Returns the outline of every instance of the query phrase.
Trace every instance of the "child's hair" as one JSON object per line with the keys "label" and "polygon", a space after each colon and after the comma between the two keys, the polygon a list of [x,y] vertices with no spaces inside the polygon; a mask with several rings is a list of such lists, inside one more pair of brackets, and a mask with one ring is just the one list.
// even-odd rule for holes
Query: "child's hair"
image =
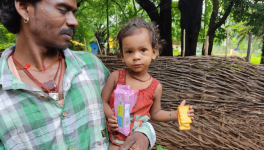
{"label": "child's hair", "polygon": [[145,19],[139,18],[136,18],[132,19],[126,24],[125,25],[119,32],[116,38],[117,42],[118,40],[119,47],[118,49],[121,54],[122,55],[123,55],[122,46],[122,39],[128,36],[130,36],[134,34],[136,30],[136,29],[141,28],[145,28],[149,30],[149,35],[152,46],[152,47],[160,52],[161,52],[163,43],[164,43],[164,40],[160,40],[160,33],[158,27],[154,24],[156,23],[149,23],[144,20]]}

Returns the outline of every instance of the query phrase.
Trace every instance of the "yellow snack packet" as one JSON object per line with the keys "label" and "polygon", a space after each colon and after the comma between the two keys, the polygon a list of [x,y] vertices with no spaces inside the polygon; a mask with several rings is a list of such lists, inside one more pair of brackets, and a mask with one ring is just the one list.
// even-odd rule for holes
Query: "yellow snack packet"
{"label": "yellow snack packet", "polygon": [[179,126],[179,130],[190,130],[190,125],[189,127],[183,126]]}
{"label": "yellow snack packet", "polygon": [[188,116],[189,106],[179,106],[178,109],[178,120],[180,120],[181,124],[187,124],[192,123],[191,117]]}
{"label": "yellow snack packet", "polygon": [[179,121],[179,126],[190,127],[190,124],[182,124],[179,120],[178,123]]}

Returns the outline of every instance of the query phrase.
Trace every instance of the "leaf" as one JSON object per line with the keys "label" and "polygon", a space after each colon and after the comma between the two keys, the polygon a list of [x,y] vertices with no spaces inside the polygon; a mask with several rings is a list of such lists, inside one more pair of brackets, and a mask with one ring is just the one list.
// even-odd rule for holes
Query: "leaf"
{"label": "leaf", "polygon": [[158,150],[170,150],[168,149],[163,149],[160,144],[159,146],[158,144],[157,149]]}

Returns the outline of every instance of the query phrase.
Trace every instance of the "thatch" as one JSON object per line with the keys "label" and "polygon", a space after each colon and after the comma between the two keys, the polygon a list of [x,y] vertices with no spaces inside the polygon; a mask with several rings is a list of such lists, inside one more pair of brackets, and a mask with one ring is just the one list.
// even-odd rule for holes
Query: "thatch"
{"label": "thatch", "polygon": [[[264,66],[255,66],[249,63],[229,58],[215,57],[175,57],[161,57],[152,63],[149,69],[149,73],[163,84],[162,107],[165,110],[176,110],[181,101],[185,99],[189,105],[193,105],[195,110],[195,120],[191,125],[191,131],[179,131],[177,123],[170,122],[168,123],[158,123],[152,122],[157,134],[157,140],[156,145],[162,145],[163,148],[167,148],[171,150],[178,149],[239,149],[262,149],[264,146],[264,94]],[[111,72],[119,68],[125,67],[117,57],[100,57],[103,62]]]}

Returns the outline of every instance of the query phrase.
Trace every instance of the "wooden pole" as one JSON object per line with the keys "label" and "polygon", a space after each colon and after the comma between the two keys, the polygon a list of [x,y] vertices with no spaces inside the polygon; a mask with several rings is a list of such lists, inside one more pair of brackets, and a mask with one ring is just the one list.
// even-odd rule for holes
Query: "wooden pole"
{"label": "wooden pole", "polygon": [[87,48],[86,39],[84,38],[85,50],[87,53]]}
{"label": "wooden pole", "polygon": [[246,62],[249,62],[250,51],[251,49],[252,37],[253,33],[251,32],[249,32],[249,36],[248,47],[247,53]]}
{"label": "wooden pole", "polygon": [[101,56],[102,55],[102,51],[99,43],[96,37],[97,44],[100,51]]}
{"label": "wooden pole", "polygon": [[185,41],[186,37],[185,39],[186,33],[185,29],[184,28],[183,39],[183,52],[182,56],[185,57]]}
{"label": "wooden pole", "polygon": [[109,0],[107,0],[107,49],[106,53],[110,52],[109,39],[110,36],[109,31]]}
{"label": "wooden pole", "polygon": [[228,43],[229,33],[227,28],[227,34],[226,43],[226,47],[225,58],[227,58],[228,47]]}
{"label": "wooden pole", "polygon": [[205,47],[205,51],[204,55],[207,56],[208,56],[208,52],[209,44],[209,36],[206,37]]}

